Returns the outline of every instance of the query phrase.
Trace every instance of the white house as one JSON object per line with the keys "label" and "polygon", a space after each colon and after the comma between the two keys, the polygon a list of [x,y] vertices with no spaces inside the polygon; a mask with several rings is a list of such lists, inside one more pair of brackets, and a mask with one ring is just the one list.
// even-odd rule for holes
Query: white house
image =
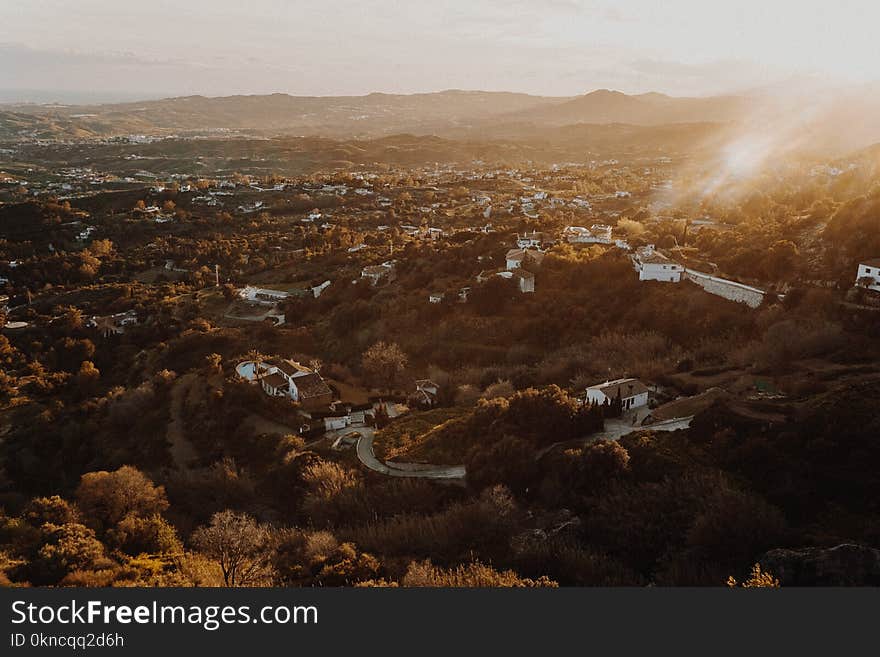
{"label": "white house", "polygon": [[611,243],[612,239],[612,226],[605,224],[593,224],[590,228],[591,233],[594,237],[596,242],[601,243]]}
{"label": "white house", "polygon": [[324,420],[325,431],[337,431],[352,425],[352,418],[350,414],[343,416],[337,416],[325,417]]}
{"label": "white house", "polygon": [[586,227],[576,226],[567,226],[563,231],[563,238],[569,243],[588,243],[592,236],[590,232]]}
{"label": "white house", "polygon": [[94,316],[89,319],[87,323],[88,327],[97,329],[104,337],[121,334],[125,332],[125,327],[138,324],[137,312],[134,309],[127,311],[105,316]]}
{"label": "white house", "polygon": [[395,265],[394,261],[387,261],[379,265],[368,266],[363,268],[361,276],[370,281],[371,285],[376,286],[382,279],[392,281],[396,276]]}
{"label": "white house", "polygon": [[633,257],[634,268],[639,274],[639,281],[652,280],[677,283],[681,281],[684,271],[684,267],[655,250],[653,244],[639,249]]}
{"label": "white house", "polygon": [[439,386],[431,380],[424,379],[426,380],[419,380],[415,382],[416,392],[416,396],[420,404],[430,407],[434,406],[437,401],[437,397],[439,390]]}
{"label": "white house", "polygon": [[544,258],[544,254],[536,250],[516,249],[510,249],[506,255],[506,269],[511,270],[519,268],[525,264],[529,264],[540,265]]}
{"label": "white house", "polygon": [[518,288],[521,293],[533,293],[535,290],[535,277],[533,273],[521,268],[518,268],[511,271],[509,270],[497,272],[495,275],[499,276],[507,280],[514,280]]}
{"label": "white house", "polygon": [[637,379],[629,378],[613,380],[591,386],[586,389],[586,403],[595,403],[601,405],[605,403],[611,403],[620,396],[623,410],[627,410],[647,405],[649,392],[647,387]]}
{"label": "white house", "polygon": [[519,289],[521,293],[533,293],[535,290],[535,274],[526,270],[521,268],[514,271],[513,274],[518,284]]}
{"label": "white house", "polygon": [[564,239],[570,243],[602,243],[607,244],[611,243],[612,227],[604,224],[594,224],[589,228],[578,226],[569,226],[564,229],[563,234]]}
{"label": "white house", "polygon": [[535,231],[529,233],[525,233],[521,236],[517,234],[517,247],[521,249],[526,249],[530,248],[541,249],[543,246],[545,241],[545,237],[543,233]]}
{"label": "white house", "polygon": [[428,301],[433,304],[438,304],[442,302],[445,296],[443,292],[433,292],[429,294]]}
{"label": "white house", "polygon": [[855,285],[871,290],[880,292],[880,258],[874,258],[863,262],[859,264],[856,279]]}
{"label": "white house", "polygon": [[290,294],[285,291],[261,288],[251,286],[247,286],[239,291],[239,297],[251,303],[256,303],[268,305],[273,305],[278,302],[287,298]]}
{"label": "white house", "polygon": [[285,359],[276,361],[258,363],[255,369],[257,378],[264,392],[271,396],[285,396],[310,408],[326,406],[332,401],[333,394],[331,390],[317,372],[292,360]]}

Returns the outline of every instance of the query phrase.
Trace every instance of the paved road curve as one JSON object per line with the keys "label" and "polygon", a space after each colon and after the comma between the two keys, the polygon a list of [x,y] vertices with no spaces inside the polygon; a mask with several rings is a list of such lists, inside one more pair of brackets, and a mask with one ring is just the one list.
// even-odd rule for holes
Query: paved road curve
{"label": "paved road curve", "polygon": [[[383,462],[375,456],[373,445],[375,433],[371,427],[365,426],[349,427],[346,432],[355,431],[360,434],[356,447],[358,458],[368,468],[389,476],[449,480],[464,480],[466,473],[465,466],[435,466],[423,464]],[[604,431],[596,433],[595,437],[616,440],[625,435],[639,430],[672,431],[688,428],[693,418],[693,417],[676,418],[645,426],[633,425],[628,422],[609,420]],[[536,458],[540,457],[555,445],[551,445],[540,452]]]}
{"label": "paved road curve", "polygon": [[[602,439],[615,441],[631,433],[639,431],[673,431],[689,428],[694,416],[686,416],[662,421],[647,425],[632,424],[627,419],[605,419],[605,428],[601,431],[596,432],[589,437],[590,442]],[[539,460],[552,450],[560,445],[576,443],[586,444],[583,438],[579,441],[564,441],[554,443],[543,448],[536,453],[535,460]]]}
{"label": "paved road curve", "polygon": [[371,427],[362,426],[351,428],[360,434],[356,447],[358,458],[364,465],[372,470],[389,476],[453,480],[460,480],[464,479],[466,472],[465,466],[432,466],[421,464],[412,464],[402,463],[389,465],[379,460],[374,453],[373,444],[375,432]]}

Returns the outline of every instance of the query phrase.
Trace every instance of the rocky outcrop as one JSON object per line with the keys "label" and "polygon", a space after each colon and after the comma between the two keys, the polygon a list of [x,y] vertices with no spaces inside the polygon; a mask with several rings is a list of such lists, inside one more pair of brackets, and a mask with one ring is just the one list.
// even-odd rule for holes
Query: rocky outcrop
{"label": "rocky outcrop", "polygon": [[880,550],[854,544],[842,544],[831,548],[774,549],[764,554],[759,560],[762,569],[771,573],[778,578],[782,586],[880,586]]}

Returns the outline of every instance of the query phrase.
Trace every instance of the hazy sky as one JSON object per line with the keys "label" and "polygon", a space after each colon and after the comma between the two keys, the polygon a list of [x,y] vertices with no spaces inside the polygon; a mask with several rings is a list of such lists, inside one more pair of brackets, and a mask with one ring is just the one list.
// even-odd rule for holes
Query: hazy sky
{"label": "hazy sky", "polygon": [[679,95],[697,95],[740,90],[802,76],[866,82],[880,80],[880,2],[873,0],[411,0],[252,0],[231,2],[227,0],[0,0],[0,100],[9,100],[27,90],[47,91],[61,99],[88,93],[96,99],[172,95],[282,92],[315,95],[431,91],[450,88],[522,91],[550,95],[573,95],[597,88],[611,88],[629,92],[658,91]]}

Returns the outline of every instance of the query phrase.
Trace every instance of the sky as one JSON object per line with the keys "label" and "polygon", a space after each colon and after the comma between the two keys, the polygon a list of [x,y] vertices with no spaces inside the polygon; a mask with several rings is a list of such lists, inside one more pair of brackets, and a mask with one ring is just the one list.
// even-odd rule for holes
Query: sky
{"label": "sky", "polygon": [[880,80],[880,3],[875,0],[531,0],[246,0],[150,0],[0,0],[0,101],[107,101],[201,94],[210,96],[283,92],[298,95],[358,95],[372,92],[407,93],[455,89],[501,90],[567,97],[605,87],[631,93],[657,91],[674,95],[709,95],[769,87],[800,80],[865,84]]}

